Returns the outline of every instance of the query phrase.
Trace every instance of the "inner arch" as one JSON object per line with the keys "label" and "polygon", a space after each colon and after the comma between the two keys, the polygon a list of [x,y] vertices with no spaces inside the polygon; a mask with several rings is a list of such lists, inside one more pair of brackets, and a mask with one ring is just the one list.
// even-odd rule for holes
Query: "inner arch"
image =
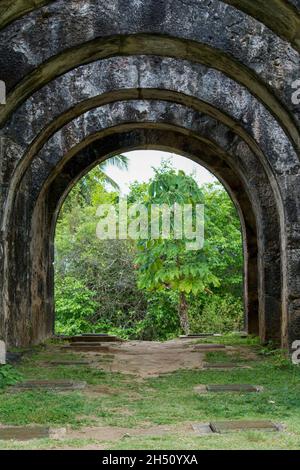
{"label": "inner arch", "polygon": [[[176,288],[171,298],[166,289],[153,301],[153,297],[144,289],[138,289],[137,282],[139,275],[135,268],[136,244],[132,242],[111,238],[107,240],[98,240],[96,234],[97,218],[95,214],[98,204],[106,203],[110,193],[114,198],[115,189],[110,186],[110,192],[93,203],[93,195],[106,191],[101,181],[95,175],[101,175],[102,167],[96,166],[95,171],[91,170],[74,185],[56,211],[61,211],[56,225],[55,248],[55,334],[108,333],[119,331],[122,337],[134,339],[163,340],[165,332],[159,318],[152,323],[148,310],[150,305],[150,313],[164,309],[164,321],[169,325],[168,335],[177,336],[179,327],[178,304],[175,300],[179,292]],[[205,238],[216,236],[217,227],[223,231],[223,237],[227,242],[226,253],[231,249],[232,255],[227,274],[212,267],[214,259],[206,258],[206,265],[219,277],[220,286],[204,293],[186,295],[190,332],[202,331],[206,330],[223,332],[246,328],[247,316],[243,312],[243,248],[240,222],[243,217],[235,203],[229,204],[230,197],[221,182],[204,168],[190,159],[177,154],[148,149],[128,152],[124,154],[129,160],[128,172],[113,166],[105,167],[104,172],[114,179],[120,186],[120,197],[132,197],[130,185],[135,183],[135,188],[145,188],[141,184],[147,185],[154,176],[153,168],[159,170],[163,160],[177,171],[182,170],[187,176],[192,172],[195,180],[208,199],[204,210],[215,220]],[[94,313],[77,317],[76,311],[65,314],[65,307],[69,300],[70,290],[74,288],[74,296],[82,313],[85,306],[76,294],[78,288],[83,290],[89,299],[86,304]],[[228,219],[228,225],[219,227],[216,212],[221,215],[217,206],[213,212],[209,197],[214,194],[216,198],[221,198],[232,217]],[[221,313],[218,320],[208,312],[217,300],[221,300],[233,313],[227,324],[223,322]],[[68,221],[73,219],[73,210],[80,216],[76,225],[68,234]],[[136,329],[137,321],[149,323],[149,329]],[[78,243],[77,235],[85,234],[85,247]],[[205,321],[199,311],[193,313],[197,304],[204,310]],[[225,254],[218,254],[217,245],[211,254],[222,259]],[[234,283],[232,276],[233,271],[241,281]],[[89,214],[87,226],[85,216],[81,217],[80,213]],[[84,253],[94,252],[92,260]],[[225,229],[229,225],[233,228],[231,234]],[[167,304],[171,304],[173,308],[163,308]],[[111,157],[104,161],[109,165]],[[90,225],[94,225],[94,231],[90,231]],[[127,273],[124,278],[124,262]],[[142,203],[142,199],[137,198],[136,202]],[[131,312],[132,308],[136,314],[132,317]],[[88,279],[83,275],[90,272]],[[119,206],[116,201],[112,207]],[[81,197],[79,206],[77,197]],[[199,255],[199,251],[195,251],[195,256]],[[208,182],[214,187],[207,187]],[[148,226],[148,235],[151,239]],[[120,257],[115,258],[118,252]],[[151,333],[150,323],[153,327]],[[72,256],[73,250],[76,256]],[[61,244],[62,239],[66,240]]]}

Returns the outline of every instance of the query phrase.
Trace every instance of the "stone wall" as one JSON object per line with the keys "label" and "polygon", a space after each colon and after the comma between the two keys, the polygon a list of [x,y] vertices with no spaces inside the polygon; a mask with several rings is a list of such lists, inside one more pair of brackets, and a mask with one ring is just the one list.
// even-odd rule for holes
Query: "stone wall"
{"label": "stone wall", "polygon": [[260,334],[262,343],[271,340],[290,348],[293,340],[300,339],[300,195],[299,134],[300,106],[292,102],[293,84],[300,76],[299,58],[300,32],[299,1],[276,0],[249,2],[245,0],[113,0],[109,2],[80,0],[21,1],[1,3],[0,79],[5,81],[8,92],[6,105],[0,105],[0,214],[1,226],[0,249],[0,282],[1,296],[0,335],[11,345],[24,346],[38,342],[52,335],[54,322],[53,281],[53,239],[57,213],[69,190],[82,175],[99,162],[118,152],[139,148],[154,148],[170,150],[187,156],[204,165],[222,181],[236,205],[242,222],[244,243],[245,309],[249,331]]}

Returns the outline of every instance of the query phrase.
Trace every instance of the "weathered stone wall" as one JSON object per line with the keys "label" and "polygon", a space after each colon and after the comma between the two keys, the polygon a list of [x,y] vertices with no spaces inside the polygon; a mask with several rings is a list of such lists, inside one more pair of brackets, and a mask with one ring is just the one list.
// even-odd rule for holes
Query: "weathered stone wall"
{"label": "weathered stone wall", "polygon": [[0,79],[5,80],[9,93],[6,106],[0,106],[1,143],[0,178],[0,203],[1,235],[0,240],[1,292],[0,336],[16,346],[36,343],[52,334],[54,319],[53,292],[53,237],[57,212],[65,196],[77,179],[98,162],[115,153],[136,148],[159,148],[181,153],[203,164],[217,175],[229,191],[239,211],[243,228],[245,261],[245,306],[249,331],[259,333],[262,341],[274,340],[289,348],[294,339],[300,339],[300,193],[299,136],[300,106],[292,102],[293,84],[299,78],[300,22],[298,1],[275,0],[250,2],[243,0],[133,0],[91,1],[85,0],[1,2]]}

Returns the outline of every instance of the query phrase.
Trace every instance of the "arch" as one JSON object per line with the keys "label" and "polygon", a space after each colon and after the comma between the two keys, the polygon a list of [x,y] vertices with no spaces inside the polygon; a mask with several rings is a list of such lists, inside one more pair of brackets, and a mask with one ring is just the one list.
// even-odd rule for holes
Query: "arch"
{"label": "arch", "polygon": [[[227,184],[226,181],[229,177],[228,172],[229,170],[228,163],[220,163],[220,160],[216,160],[217,148],[215,144],[206,138],[202,138],[197,136],[198,145],[202,141],[201,151],[210,155],[210,162],[211,162],[215,159],[218,163],[215,170],[213,170],[225,183],[232,194],[236,185],[236,192],[240,193],[238,197],[244,207],[244,211],[243,212],[248,222],[247,226],[248,248],[247,264],[249,265],[249,269],[247,268],[247,272],[251,272],[249,277],[248,275],[246,284],[248,289],[250,289],[250,294],[246,296],[247,300],[252,307],[251,308],[253,315],[250,315],[250,327],[253,331],[257,331],[257,316],[258,310],[257,306],[258,300],[258,292],[257,269],[256,267],[258,251],[256,247],[257,240],[258,238],[256,232],[256,223],[252,214],[254,210],[250,210],[250,205],[243,202],[243,198],[249,199],[242,187],[242,183],[238,184],[237,175],[235,177],[231,177]],[[57,184],[59,188],[62,183],[59,174],[64,179],[70,172],[73,167],[73,172],[76,167],[76,161],[74,158],[78,154],[80,159],[83,159],[84,165],[86,165],[88,161],[87,155],[89,155],[89,150],[83,158],[81,154],[77,152],[82,149],[77,147],[88,145],[87,143],[91,144],[91,142],[85,142],[80,140],[81,144],[70,151],[68,155],[63,157],[63,161],[72,158],[72,162],[70,168],[67,170],[63,169],[62,163],[57,163],[50,168],[58,174]],[[261,335],[274,334],[275,330],[277,335],[280,328],[278,324],[274,327],[274,317],[266,331],[265,326],[266,324],[263,319],[265,316],[265,311],[268,307],[264,305],[264,301],[261,299],[260,311],[261,319],[260,323],[261,327]],[[277,283],[276,293],[269,291],[268,299],[272,299],[272,305],[271,309],[274,315],[276,309],[278,315],[280,315],[280,288]],[[189,155],[193,155],[194,151],[186,152],[184,150],[191,138],[189,136],[193,132],[181,130],[186,140],[184,144],[181,148],[177,149],[180,153],[186,153]],[[116,138],[115,133],[118,128],[111,128],[106,130],[107,139],[111,139],[111,143],[116,143]],[[126,130],[133,126],[136,130],[142,124],[135,123],[131,123],[131,125],[127,123],[122,127],[125,127],[123,134],[123,137],[126,141]],[[40,192],[43,191],[43,184],[44,179],[42,178],[40,185],[40,191],[35,183],[36,191],[36,199],[41,200]],[[146,124],[150,133],[150,137],[155,140],[155,125]],[[47,169],[40,167],[38,170],[39,177],[44,174],[45,181],[48,174]],[[26,191],[23,193],[21,188],[19,188],[19,204],[24,204],[24,195]],[[277,266],[277,276],[276,273],[276,265],[273,265],[274,273],[273,281],[280,276],[278,263]],[[19,240],[20,234],[17,229],[16,233],[16,237],[13,243],[15,248],[17,244],[17,240]],[[35,216],[39,219],[41,215],[47,213],[44,209],[37,212]],[[223,155],[223,159],[228,160],[228,156],[225,157],[226,153],[222,150],[218,150],[218,154]],[[164,144],[160,144],[159,148],[165,145],[165,134],[161,134],[161,140]],[[172,126],[170,124],[164,126],[164,132],[169,131]],[[51,282],[47,281],[45,285],[45,289],[49,289]],[[34,286],[41,285],[36,279],[33,283]],[[106,150],[109,154],[116,149],[110,148]],[[265,247],[261,247],[261,254],[264,250],[268,251],[266,244]],[[42,246],[39,242],[35,240],[34,246]],[[106,148],[102,140],[101,152]],[[32,207],[32,211],[34,211],[35,203],[31,201]],[[40,298],[49,298],[49,296],[45,295],[40,295]],[[92,151],[93,165],[95,160],[95,155]],[[29,183],[32,179],[32,174],[28,175]],[[208,167],[212,170],[213,163],[209,163]],[[36,227],[37,225],[33,223],[29,223],[29,226]],[[49,200],[44,194],[44,203]],[[13,221],[10,230],[10,234],[13,229],[14,223]],[[42,317],[40,309],[39,311],[38,318]],[[47,311],[44,305],[41,311]],[[97,140],[97,134],[92,138]],[[117,148],[121,151],[124,151],[124,148]],[[26,186],[26,181],[24,180],[22,184]],[[32,310],[28,304],[27,310]],[[275,298],[279,295],[278,299],[274,302]],[[52,189],[49,194],[54,194]],[[218,164],[222,165],[218,170]],[[18,213],[17,205],[15,213]],[[263,278],[259,283],[263,284]],[[265,227],[267,227],[267,223],[265,220]],[[270,227],[272,232],[274,226]],[[48,226],[46,233],[50,230]],[[277,319],[280,325],[280,318]],[[79,176],[75,174],[75,179]],[[258,212],[258,208],[256,207],[256,213]],[[35,272],[40,272],[36,268]],[[41,323],[45,326],[45,321]],[[146,141],[145,146],[149,145]],[[13,272],[12,274],[12,280],[14,277]],[[31,256],[33,256],[33,252],[31,251]],[[123,117],[125,113],[121,113]],[[136,119],[140,119],[139,115]],[[198,156],[200,152],[198,148]],[[77,172],[80,176],[81,172]],[[249,188],[247,192],[251,192]],[[68,176],[66,181],[69,181]],[[44,247],[44,252],[47,252]],[[262,234],[260,238],[262,241]],[[125,150],[128,150],[127,146]],[[244,171],[240,171],[242,174]],[[27,202],[27,208],[29,205]],[[26,225],[24,222],[22,225]],[[46,262],[41,264],[47,264]],[[267,270],[267,267],[263,268]],[[109,136],[110,133],[112,137]],[[278,245],[278,250],[280,249]],[[269,317],[271,321],[270,314]],[[50,316],[49,310],[48,312]],[[274,222],[274,215],[273,220]]]}
{"label": "arch", "polygon": [[114,36],[107,38],[96,39],[62,52],[53,58],[49,59],[38,68],[29,74],[8,94],[6,106],[0,112],[0,126],[4,124],[14,111],[18,107],[31,95],[52,80],[81,65],[87,64],[96,60],[117,56],[124,56],[141,54],[163,56],[200,63],[217,69],[243,85],[266,106],[278,120],[283,128],[290,136],[296,149],[300,149],[299,131],[294,118],[281,104],[277,97],[272,93],[255,72],[236,61],[219,50],[205,44],[180,38],[159,35],[153,35],[142,33],[128,36]]}
{"label": "arch", "polygon": [[[0,333],[12,344],[30,344],[50,335],[53,312],[50,257],[47,246],[49,238],[45,229],[62,195],[86,168],[87,160],[96,161],[95,150],[100,151],[102,158],[123,148],[163,145],[169,140],[171,149],[197,159],[201,153],[205,163],[219,175],[239,205],[245,228],[244,233],[249,253],[245,270],[250,329],[256,330],[258,316],[262,341],[272,339],[287,347],[300,337],[300,180],[299,108],[292,103],[293,81],[299,78],[299,10],[297,1],[270,0],[267,5],[262,1],[234,0],[190,1],[188,9],[184,0],[168,2],[146,1],[125,0],[122,7],[127,14],[120,15],[120,2],[61,0],[16,1],[13,5],[5,0],[1,5],[5,10],[0,22],[1,32],[0,55],[3,65],[3,76],[9,93],[6,106],[0,105],[0,191],[0,268],[0,286],[3,308],[0,318]],[[70,181],[66,171],[73,175]]]}
{"label": "arch", "polygon": [[[247,0],[223,0],[223,2],[229,4],[264,23],[279,36],[287,40],[298,50],[300,49],[299,40],[300,20],[295,14],[295,8],[292,2],[285,2],[281,0],[269,0],[268,5],[262,0],[257,0],[255,5]],[[34,2],[27,0],[20,0],[11,4],[10,0],[5,0],[1,2],[0,13],[0,29],[4,28],[27,13],[34,11],[36,9],[55,2],[53,0],[34,0]],[[269,14],[272,10],[272,15]]]}

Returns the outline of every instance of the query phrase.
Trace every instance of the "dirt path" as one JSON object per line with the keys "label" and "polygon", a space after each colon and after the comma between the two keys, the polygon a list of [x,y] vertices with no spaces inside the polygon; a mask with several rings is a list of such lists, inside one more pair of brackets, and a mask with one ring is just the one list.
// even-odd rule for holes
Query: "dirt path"
{"label": "dirt path", "polygon": [[[95,366],[110,372],[130,374],[141,380],[152,377],[156,377],[162,374],[170,373],[180,369],[202,369],[205,352],[199,352],[195,346],[195,340],[186,340],[178,339],[168,341],[163,343],[150,341],[134,341],[120,342],[105,344],[108,349],[105,353],[93,352],[80,353],[84,358],[89,360]],[[105,449],[104,442],[117,442],[127,437],[142,436],[156,437],[171,434],[181,433],[185,435],[189,434],[193,435],[193,430],[190,424],[175,425],[162,425],[133,428],[128,428],[113,426],[89,426],[76,430],[68,429],[65,438],[69,439],[90,439],[98,442],[82,448],[89,449]],[[88,395],[98,395],[102,393],[107,394],[111,393],[109,387],[102,386],[89,386],[85,392]],[[97,361],[99,356],[107,360]],[[63,449],[68,449],[68,446],[64,446]]]}
{"label": "dirt path", "polygon": [[[205,353],[197,351],[194,345],[195,341],[178,339],[163,343],[146,341],[132,341],[121,343],[112,343],[107,352],[108,356],[114,355],[112,361],[100,364],[102,369],[109,371],[136,375],[142,378],[155,377],[165,373],[169,373],[181,369],[188,369],[201,368],[203,363]],[[85,353],[92,358],[98,353]]]}
{"label": "dirt path", "polygon": [[[207,350],[199,350],[199,345],[195,339],[177,339],[164,342],[135,341],[104,343],[103,350],[99,351],[99,345],[96,345],[95,350],[90,352],[80,350],[74,354],[74,348],[70,342],[71,348],[65,343],[57,343],[46,346],[42,353],[42,359],[36,363],[46,372],[43,379],[47,379],[47,370],[53,370],[53,358],[63,365],[74,362],[75,366],[80,362],[86,363],[94,369],[115,373],[128,374],[128,381],[144,382],[145,379],[171,373],[180,370],[202,370]],[[156,425],[146,420],[130,428],[127,421],[120,419],[125,425],[109,426],[103,423],[97,414],[92,420],[94,424],[75,429],[68,425],[63,428],[61,434],[54,438],[49,447],[53,449],[72,449],[72,441],[82,441],[82,449],[103,449],[110,443],[122,441],[123,439],[136,437],[181,436],[193,436],[194,432],[191,423],[184,422],[174,425]],[[120,389],[113,387],[106,383],[89,384],[81,393],[88,398],[114,395],[123,390],[124,380],[120,382]],[[131,413],[124,402],[124,406],[117,405],[116,409],[121,417]],[[138,391],[132,390],[131,398],[139,400],[141,397]],[[65,353],[71,353],[73,357],[65,356]],[[91,415],[82,417],[89,419]],[[29,442],[26,448],[31,448]],[[228,351],[235,348],[228,347]]]}
{"label": "dirt path", "polygon": [[128,428],[112,426],[86,427],[79,430],[69,430],[67,434],[68,439],[93,439],[101,442],[110,441],[114,442],[124,438],[124,437],[145,436],[160,436],[172,433],[174,434],[178,433],[193,434],[193,430],[190,424],[184,424],[178,425],[163,425],[151,426],[143,428],[142,427],[136,428]]}

